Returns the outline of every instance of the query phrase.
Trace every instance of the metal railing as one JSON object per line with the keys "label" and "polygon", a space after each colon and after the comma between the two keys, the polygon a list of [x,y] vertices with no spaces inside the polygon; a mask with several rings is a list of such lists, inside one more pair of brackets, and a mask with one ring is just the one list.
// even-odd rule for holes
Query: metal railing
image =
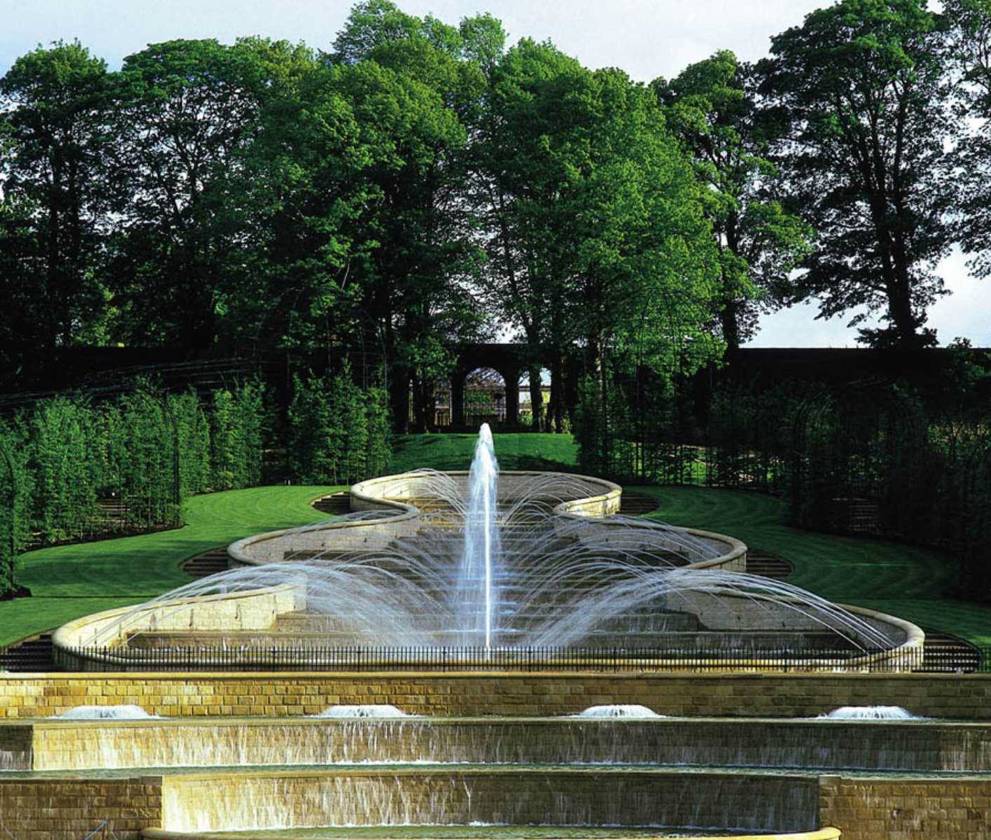
{"label": "metal railing", "polygon": [[448,672],[469,671],[531,672],[548,671],[593,671],[627,673],[675,672],[688,673],[798,673],[805,672],[889,674],[903,672],[956,673],[991,672],[991,648],[881,650],[833,649],[794,650],[741,647],[711,650],[661,648],[541,647],[486,648],[473,646],[417,647],[391,647],[247,644],[239,647],[173,646],[155,648],[87,647],[55,649],[55,664],[68,670],[135,671],[390,671],[424,670]]}

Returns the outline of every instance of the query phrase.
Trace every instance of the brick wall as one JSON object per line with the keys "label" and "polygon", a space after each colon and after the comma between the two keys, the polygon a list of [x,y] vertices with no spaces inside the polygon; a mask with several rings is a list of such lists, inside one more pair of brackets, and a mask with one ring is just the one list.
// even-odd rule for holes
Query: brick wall
{"label": "brick wall", "polygon": [[160,824],[161,810],[161,777],[124,779],[0,779],[0,812],[5,830],[18,840],[79,840],[106,820],[108,829],[120,840],[137,840],[143,828]]}

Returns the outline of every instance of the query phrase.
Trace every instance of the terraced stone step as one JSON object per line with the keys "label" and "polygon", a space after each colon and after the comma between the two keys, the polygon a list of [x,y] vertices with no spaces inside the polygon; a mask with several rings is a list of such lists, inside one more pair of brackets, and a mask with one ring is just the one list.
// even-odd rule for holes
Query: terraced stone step
{"label": "terraced stone step", "polygon": [[195,578],[203,578],[227,570],[229,566],[229,558],[226,546],[210,549],[183,562],[182,567],[183,571]]}
{"label": "terraced stone step", "polygon": [[621,497],[620,513],[623,515],[634,516],[639,516],[654,512],[659,509],[660,505],[658,499],[648,495],[624,490]]}
{"label": "terraced stone step", "polygon": [[587,828],[540,826],[401,826],[395,827],[352,828],[323,828],[299,831],[294,829],[272,831],[214,832],[180,835],[159,830],[146,830],[142,836],[148,840],[243,840],[680,840],[775,840],[834,840],[840,836],[837,832],[818,832],[799,835],[752,835],[748,838],[726,833],[672,833],[654,828]]}
{"label": "terraced stone step", "polygon": [[794,572],[794,566],[790,561],[778,556],[764,553],[759,550],[750,549],[747,554],[746,569],[747,573],[777,580],[785,580]]}
{"label": "terraced stone step", "polygon": [[6,671],[14,673],[44,673],[58,670],[54,662],[52,642],[52,634],[48,632],[19,642],[5,649],[0,649],[0,671]]}
{"label": "terraced stone step", "polygon": [[[0,767],[14,771],[131,773],[169,767],[168,772],[204,772],[196,768],[231,767],[239,774],[274,766],[296,772],[364,772],[370,765],[437,774],[470,768],[531,773],[536,769],[597,769],[697,773],[741,772],[754,777],[783,772],[808,777],[822,772],[919,773],[946,775],[991,775],[990,724],[920,721],[775,720],[744,718],[436,718],[411,716],[394,718],[238,718],[69,721],[62,720],[0,724]],[[366,702],[392,701],[408,708],[402,697],[370,697]]]}
{"label": "terraced stone step", "polygon": [[313,503],[313,507],[319,511],[333,515],[343,515],[349,513],[351,509],[350,504],[350,495],[346,492],[341,492],[322,497]]}

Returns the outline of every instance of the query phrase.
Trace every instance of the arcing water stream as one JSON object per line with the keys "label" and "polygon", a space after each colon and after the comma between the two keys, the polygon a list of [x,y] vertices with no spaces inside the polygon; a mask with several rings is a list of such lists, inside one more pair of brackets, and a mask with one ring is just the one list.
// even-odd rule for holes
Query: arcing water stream
{"label": "arcing water stream", "polygon": [[[143,612],[154,606],[160,627],[176,627],[200,596],[245,593],[289,584],[305,594],[305,611],[278,616],[270,628],[250,633],[212,633],[196,641],[229,651],[243,646],[389,648],[500,650],[589,648],[628,651],[681,651],[696,655],[739,655],[761,650],[888,649],[898,643],[890,627],[870,621],[788,583],[724,569],[696,567],[725,550],[706,538],[653,521],[616,515],[600,518],[556,513],[559,502],[588,495],[588,478],[548,473],[513,474],[511,497],[501,490],[491,430],[482,426],[467,481],[446,473],[418,471],[420,526],[415,535],[397,538],[383,547],[342,551],[330,545],[322,551],[288,552],[284,561],[233,569],[189,584],[125,613],[103,627],[91,643],[165,647],[182,642],[181,633],[160,633],[157,642],[142,642],[154,629],[133,633]],[[350,516],[366,521],[368,511]]]}

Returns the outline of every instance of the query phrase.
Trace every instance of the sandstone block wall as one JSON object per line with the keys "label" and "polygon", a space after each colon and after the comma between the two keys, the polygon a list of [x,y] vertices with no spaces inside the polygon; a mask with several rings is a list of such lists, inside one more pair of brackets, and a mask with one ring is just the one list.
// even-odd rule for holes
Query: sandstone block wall
{"label": "sandstone block wall", "polygon": [[0,776],[0,812],[5,830],[17,840],[79,840],[106,820],[108,837],[115,836],[121,840],[135,840],[140,837],[142,829],[161,824],[161,777],[121,779],[4,779]]}
{"label": "sandstone block wall", "polygon": [[811,717],[847,705],[898,705],[924,716],[968,720],[991,720],[991,675],[915,675],[793,674],[717,675],[562,673],[332,673],[275,673],[167,673],[0,675],[0,718],[15,719],[50,716],[82,704],[138,704],[150,712],[170,716],[249,715],[284,716],[315,714],[333,704],[390,703],[408,712],[444,716],[500,715],[519,716],[549,716],[575,713],[595,704],[625,703],[646,705],[661,714],[718,717]]}
{"label": "sandstone block wall", "polygon": [[991,836],[991,779],[852,779],[828,776],[820,779],[820,818],[823,823],[841,827],[843,840],[988,840]]}

